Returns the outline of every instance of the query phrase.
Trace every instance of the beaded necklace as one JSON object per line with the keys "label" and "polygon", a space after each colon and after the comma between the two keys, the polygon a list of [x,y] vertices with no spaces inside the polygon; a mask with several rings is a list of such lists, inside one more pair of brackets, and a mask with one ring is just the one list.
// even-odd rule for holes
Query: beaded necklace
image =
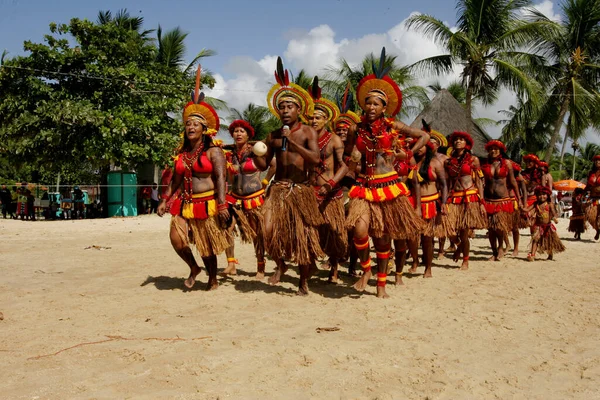
{"label": "beaded necklace", "polygon": [[183,199],[185,203],[191,203],[192,201],[193,190],[192,179],[192,175],[194,162],[198,160],[199,155],[203,152],[204,148],[204,143],[201,143],[197,149],[193,152],[187,151],[181,153],[181,157],[183,164],[185,168],[184,175],[184,186],[182,194]]}
{"label": "beaded necklace", "polygon": [[[375,174],[376,160],[377,151],[380,150],[391,153],[392,141],[388,136],[394,137],[397,136],[397,132],[393,128],[394,124],[394,120],[390,118],[381,118],[370,124],[363,115],[362,122],[358,128],[358,136],[361,138],[365,145],[366,152],[365,156],[366,170],[366,174],[367,180],[374,179],[372,178]],[[386,139],[386,138],[391,140],[386,141],[381,139]]]}

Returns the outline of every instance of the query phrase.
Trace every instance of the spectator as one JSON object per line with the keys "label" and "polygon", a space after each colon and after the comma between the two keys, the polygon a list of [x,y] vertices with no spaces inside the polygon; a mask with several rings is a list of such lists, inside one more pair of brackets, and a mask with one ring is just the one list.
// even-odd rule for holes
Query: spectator
{"label": "spectator", "polygon": [[11,195],[11,214],[13,215],[13,219],[17,219],[18,211],[17,213],[18,197],[18,190],[16,186],[13,186],[12,192]]}
{"label": "spectator", "polygon": [[158,185],[155,181],[152,185],[151,196],[151,206],[150,213],[156,213],[159,202],[159,192]]}
{"label": "spectator", "polygon": [[36,221],[35,212],[35,197],[28,188],[25,192],[26,201],[27,205],[26,210],[27,208],[27,213],[26,218],[32,221]]}
{"label": "spectator", "polygon": [[142,205],[142,212],[140,213],[146,214],[150,213],[151,207],[151,203],[152,189],[151,187],[147,185],[147,181],[144,180],[142,183],[143,185],[141,189]]}
{"label": "spectator", "polygon": [[74,187],[73,194],[74,216],[75,219],[83,219],[84,217],[84,207],[85,209],[84,200],[85,197],[83,191],[77,185]]}
{"label": "spectator", "polygon": [[11,218],[15,219],[14,213],[12,207],[12,198],[11,191],[3,184],[0,190],[0,201],[2,204],[2,210],[3,218],[6,219],[8,213]]}

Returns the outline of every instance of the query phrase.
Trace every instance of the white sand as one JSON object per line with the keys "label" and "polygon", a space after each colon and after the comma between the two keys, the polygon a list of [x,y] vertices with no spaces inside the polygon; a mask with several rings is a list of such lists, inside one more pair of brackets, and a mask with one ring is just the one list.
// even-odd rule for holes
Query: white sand
{"label": "white sand", "polygon": [[[374,282],[362,296],[349,287],[355,279],[345,277],[339,286],[326,285],[326,271],[309,283],[312,293],[307,299],[294,296],[298,279],[294,268],[281,285],[272,287],[251,277],[256,268],[251,245],[239,245],[240,275],[232,279],[221,279],[218,291],[204,293],[205,272],[192,293],[181,290],[189,270],[171,248],[167,235],[169,220],[150,215],[129,219],[47,222],[0,221],[0,313],[0,399],[115,399],[119,398],[242,399],[589,399],[600,398],[600,244],[590,241],[594,233],[586,232],[582,242],[565,241],[567,252],[555,256],[555,261],[524,262],[529,236],[523,237],[520,260],[508,257],[499,262],[482,261],[491,255],[486,241],[480,234],[474,241],[471,269],[462,273],[450,259],[438,261],[433,268],[434,279],[408,278],[404,288],[389,287],[390,300],[376,299]],[[107,340],[110,335],[122,337],[101,343],[76,347],[57,354],[35,359],[81,343]],[[564,218],[558,226],[562,237],[570,238]],[[111,247],[105,250],[83,249],[91,245]],[[338,327],[339,331],[317,333],[323,328]],[[268,262],[266,272],[270,275],[275,264]],[[177,338],[181,341],[143,340]]]}

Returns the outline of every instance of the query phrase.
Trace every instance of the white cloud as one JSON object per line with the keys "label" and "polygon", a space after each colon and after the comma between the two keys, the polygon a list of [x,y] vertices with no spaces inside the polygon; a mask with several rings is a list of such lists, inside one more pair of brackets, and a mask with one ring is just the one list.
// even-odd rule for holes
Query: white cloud
{"label": "white cloud", "polygon": [[[340,58],[344,58],[351,66],[361,62],[364,56],[372,52],[378,54],[383,45],[388,53],[397,56],[397,62],[401,65],[408,65],[427,57],[444,54],[444,50],[431,40],[416,32],[408,30],[404,20],[385,32],[375,32],[356,38],[342,38],[336,41],[336,34],[329,25],[319,25],[308,31],[298,30],[290,31],[285,34],[288,44],[283,56],[285,67],[297,73],[302,68],[310,75],[323,74],[326,67],[337,65]],[[258,61],[248,57],[233,57],[226,66],[226,71],[235,77],[225,80],[222,75],[216,75],[217,83],[215,89],[206,93],[226,101],[232,108],[244,109],[249,102],[265,106],[267,93],[274,81],[273,74],[276,64],[277,55],[266,55]],[[473,115],[497,120],[504,117],[497,112],[507,108],[515,102],[514,94],[506,90],[502,90],[497,103],[490,108],[476,107]],[[434,77],[428,74],[419,77],[419,84],[426,85],[437,80],[444,86],[460,77],[460,65],[451,74]],[[554,6],[551,0],[545,0],[533,6],[552,19],[556,20],[560,17],[554,13]],[[490,135],[496,138],[500,133],[500,128],[488,128]]]}
{"label": "white cloud", "polygon": [[554,10],[554,3],[550,0],[545,0],[540,3],[533,6],[533,8],[544,14],[545,16],[554,21],[559,22],[560,22],[561,18],[560,15],[555,13]]}

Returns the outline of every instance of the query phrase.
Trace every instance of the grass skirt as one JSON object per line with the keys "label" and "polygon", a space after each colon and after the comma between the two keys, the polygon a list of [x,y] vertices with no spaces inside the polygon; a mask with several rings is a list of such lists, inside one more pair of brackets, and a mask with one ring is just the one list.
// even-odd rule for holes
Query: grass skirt
{"label": "grass skirt", "polygon": [[411,239],[416,237],[422,233],[426,227],[425,221],[418,217],[407,196],[401,195],[391,200],[380,202],[372,202],[359,198],[354,198],[350,200],[350,205],[346,222],[346,228],[351,230],[355,226],[359,219],[364,216],[369,219],[369,236],[379,238],[385,235],[390,235],[392,239]]}
{"label": "grass skirt", "polygon": [[584,214],[579,214],[581,215],[574,215],[570,217],[570,222],[568,227],[568,231],[570,232],[577,233],[582,233],[586,231],[587,227],[587,225]]}
{"label": "grass skirt", "polygon": [[464,202],[466,203],[454,204],[448,204],[448,219],[450,223],[454,228],[457,233],[462,230],[469,229],[483,229],[487,228],[487,221],[486,212],[483,204],[476,202]]}
{"label": "grass skirt", "polygon": [[[228,209],[235,219],[237,229],[234,230],[237,236],[238,233],[243,243],[253,243],[257,236],[257,232],[253,229],[248,217],[255,219],[251,213],[235,206],[232,206]],[[249,210],[252,211],[256,210],[255,214],[260,214],[260,209]],[[255,225],[254,226],[260,227],[263,225]]]}
{"label": "grass skirt", "polygon": [[515,200],[508,198],[509,199],[495,200],[486,200],[486,208],[488,219],[488,229],[505,233],[512,231],[515,220],[515,214],[519,215],[519,211],[515,206]]}
{"label": "grass skirt", "polygon": [[537,252],[551,254],[563,252],[566,248],[562,243],[559,237],[553,224],[549,224],[545,225],[538,225],[534,226],[534,230],[531,242],[532,244],[537,243],[538,247]]}
{"label": "grass skirt", "polygon": [[319,208],[326,223],[319,227],[319,234],[321,247],[327,256],[332,257],[342,258],[346,257],[348,246],[348,234],[345,225],[345,210],[343,197],[324,200],[319,206]]}
{"label": "grass skirt", "polygon": [[218,220],[218,216],[212,216],[204,220],[196,219],[186,219],[187,229],[186,233],[176,221],[177,216],[173,216],[171,220],[171,226],[175,226],[180,237],[187,245],[194,244],[198,252],[201,257],[206,257],[220,254],[228,248],[230,244],[231,234],[227,229],[221,227]]}
{"label": "grass skirt", "polygon": [[587,207],[586,211],[585,213],[587,222],[589,223],[594,230],[599,230],[598,215],[598,209],[600,206],[600,200],[598,199],[594,199]]}
{"label": "grass skirt", "polygon": [[313,188],[307,185],[295,184],[279,181],[275,181],[271,186],[263,207],[264,216],[270,213],[272,229],[269,236],[265,226],[265,233],[264,238],[266,251],[274,259],[284,259],[302,265],[308,265],[314,260],[325,256],[320,246],[318,229],[324,222],[322,215],[318,211],[318,205]]}

